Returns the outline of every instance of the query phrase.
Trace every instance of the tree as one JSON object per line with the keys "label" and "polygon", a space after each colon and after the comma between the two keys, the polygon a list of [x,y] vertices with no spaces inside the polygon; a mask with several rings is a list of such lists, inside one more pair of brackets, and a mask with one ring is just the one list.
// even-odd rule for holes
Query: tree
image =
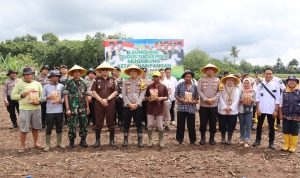
{"label": "tree", "polygon": [[238,55],[240,51],[241,50],[238,50],[236,46],[232,46],[230,52],[230,56],[234,57],[233,58],[233,63],[234,65],[237,57],[238,59]]}
{"label": "tree", "polygon": [[251,72],[253,67],[252,64],[244,60],[241,60],[240,63],[239,70],[240,68],[241,72],[245,73],[246,71],[247,73]]}
{"label": "tree", "polygon": [[52,33],[46,33],[42,35],[42,41],[47,44],[51,46],[55,45],[59,40],[59,38],[55,35]]}
{"label": "tree", "polygon": [[280,58],[278,58],[275,65],[273,67],[274,73],[285,73],[286,71],[286,69],[283,63]]}

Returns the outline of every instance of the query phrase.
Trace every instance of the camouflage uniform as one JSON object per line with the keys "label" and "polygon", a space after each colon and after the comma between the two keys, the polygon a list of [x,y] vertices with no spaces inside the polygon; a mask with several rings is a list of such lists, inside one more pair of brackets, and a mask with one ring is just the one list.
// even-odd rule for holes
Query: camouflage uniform
{"label": "camouflage uniform", "polygon": [[80,138],[87,135],[88,128],[87,130],[87,125],[88,119],[87,121],[86,103],[85,96],[88,95],[87,92],[87,86],[83,80],[82,79],[76,80],[72,79],[67,81],[64,90],[64,94],[69,96],[68,97],[68,98],[70,110],[72,114],[68,119],[69,134],[68,132],[69,139],[75,139],[76,137],[76,127],[79,122],[80,129],[79,134]]}

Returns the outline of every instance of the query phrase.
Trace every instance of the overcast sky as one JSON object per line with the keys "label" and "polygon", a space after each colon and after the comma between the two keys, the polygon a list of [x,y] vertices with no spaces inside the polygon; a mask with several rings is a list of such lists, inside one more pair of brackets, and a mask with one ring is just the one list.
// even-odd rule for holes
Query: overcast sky
{"label": "overcast sky", "polygon": [[40,37],[43,33],[52,32],[60,37],[60,39],[84,39],[87,34],[93,35],[97,32],[103,32],[108,34],[112,34],[116,32],[122,32],[136,38],[181,38],[185,40],[185,47],[187,51],[198,47],[214,57],[221,59],[230,54],[229,50],[233,45],[237,46],[240,51],[239,59],[245,59],[254,64],[274,64],[278,57],[282,58],[285,64],[293,58],[300,59],[300,1],[292,0],[189,0],[182,1],[170,0],[78,0],[0,0],[1,4],[0,9],[0,27],[1,31],[0,36],[1,41],[29,33]]}

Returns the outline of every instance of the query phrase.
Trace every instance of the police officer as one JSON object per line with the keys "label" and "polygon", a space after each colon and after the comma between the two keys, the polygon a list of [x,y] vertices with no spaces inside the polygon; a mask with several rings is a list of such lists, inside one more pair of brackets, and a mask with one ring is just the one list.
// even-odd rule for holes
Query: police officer
{"label": "police officer", "polygon": [[145,96],[145,86],[138,77],[139,75],[140,77],[143,72],[143,70],[142,70],[135,65],[133,65],[126,69],[125,69],[124,73],[130,76],[130,79],[124,81],[122,89],[122,94],[124,102],[124,138],[123,147],[127,147],[128,145],[128,135],[131,122],[131,121],[132,116],[134,120],[137,128],[138,136],[138,145],[139,147],[143,147],[142,138],[142,102]]}
{"label": "police officer", "polygon": [[123,111],[124,105],[122,96],[122,92],[123,78],[120,77],[121,69],[119,67],[115,66],[113,71],[112,72],[112,76],[116,83],[118,90],[118,94],[116,98],[115,107],[116,105],[115,123],[117,123],[119,127],[123,128]]}
{"label": "police officer", "polygon": [[95,111],[94,106],[95,100],[92,94],[91,88],[93,83],[95,80],[96,74],[94,68],[90,68],[87,73],[87,75],[84,79],[85,82],[87,86],[87,90],[88,94],[89,105],[90,113],[88,117],[88,125],[89,125],[91,121],[94,126],[94,123]]}
{"label": "police officer", "polygon": [[103,63],[99,65],[96,69],[96,71],[100,71],[101,75],[102,76],[95,79],[97,80],[93,83],[91,91],[96,100],[95,103],[95,133],[96,139],[95,143],[94,148],[96,148],[100,146],[100,139],[101,131],[103,127],[104,123],[104,119],[106,119],[106,123],[110,133],[109,140],[109,142],[110,146],[115,147],[114,134],[115,136],[115,98],[118,93],[116,84],[113,78],[109,77],[109,72],[111,72],[114,68],[109,64],[105,61]]}
{"label": "police officer", "polygon": [[214,145],[215,143],[214,138],[216,131],[216,122],[218,114],[218,95],[217,97],[220,79],[214,76],[219,73],[219,68],[212,64],[207,65],[201,69],[202,74],[206,76],[198,80],[198,90],[200,98],[200,108],[199,112],[200,118],[200,130],[201,136],[200,145],[204,145],[206,141],[205,134],[207,126],[208,122],[209,124],[209,131],[210,133],[209,144]]}
{"label": "police officer", "polygon": [[[43,87],[47,84],[51,83],[50,82],[49,77],[48,79],[49,65],[45,65],[41,68],[39,76],[36,79],[36,81],[40,82]],[[41,104],[42,120],[42,126],[43,130],[45,128],[46,114],[46,102],[42,102]]]}
{"label": "police officer", "polygon": [[272,69],[268,68],[267,67],[264,71],[264,79],[258,86],[256,91],[257,113],[258,118],[258,122],[256,136],[256,140],[253,146],[257,146],[261,144],[261,140],[262,128],[264,121],[266,115],[268,120],[269,134],[269,148],[273,150],[275,149],[274,143],[275,137],[274,120],[277,116],[278,111],[279,109],[280,95],[280,90],[278,85],[272,81]]}

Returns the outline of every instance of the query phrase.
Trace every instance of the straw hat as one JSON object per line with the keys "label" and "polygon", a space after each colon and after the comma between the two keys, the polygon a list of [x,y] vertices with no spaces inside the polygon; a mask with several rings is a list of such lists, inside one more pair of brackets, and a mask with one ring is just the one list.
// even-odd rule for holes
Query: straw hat
{"label": "straw hat", "polygon": [[162,74],[158,71],[154,71],[152,74],[153,77],[160,77],[161,75]]}
{"label": "straw hat", "polygon": [[130,71],[133,69],[137,70],[138,76],[142,75],[144,71],[137,66],[135,65],[131,65],[131,66],[124,70],[124,72],[125,74],[130,75]]}
{"label": "straw hat", "polygon": [[206,74],[206,71],[208,68],[212,68],[213,69],[215,74],[219,73],[220,69],[214,65],[209,63],[210,64],[208,64],[200,69],[200,70],[202,74]]}
{"label": "straw hat", "polygon": [[221,83],[225,85],[225,84],[227,80],[227,79],[232,78],[230,79],[234,79],[235,86],[236,84],[237,86],[240,82],[240,80],[236,77],[234,75],[230,74],[231,75],[226,76],[221,79]]}
{"label": "straw hat", "polygon": [[105,61],[103,62],[95,69],[100,71],[102,69],[108,69],[109,71],[113,71],[114,69],[114,67],[109,64],[109,63]]}
{"label": "straw hat", "polygon": [[79,70],[81,74],[81,76],[85,74],[86,74],[87,70],[81,67],[82,66],[74,65],[68,72],[67,74],[70,76],[73,76],[73,72],[77,70]]}

